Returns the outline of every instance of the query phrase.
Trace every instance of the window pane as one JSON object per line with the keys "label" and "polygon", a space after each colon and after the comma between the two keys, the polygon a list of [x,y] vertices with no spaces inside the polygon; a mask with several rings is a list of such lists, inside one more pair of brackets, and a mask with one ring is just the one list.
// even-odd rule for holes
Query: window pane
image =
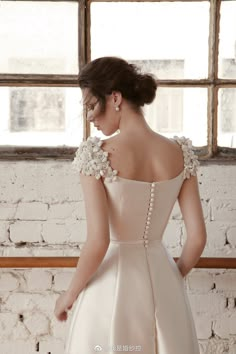
{"label": "window pane", "polygon": [[44,74],[78,74],[78,3],[48,2],[1,1],[0,8],[0,73],[21,73]]}
{"label": "window pane", "polygon": [[236,1],[223,1],[221,5],[221,11],[220,34],[219,59],[219,76],[223,78],[229,78],[236,79]]}
{"label": "window pane", "polygon": [[163,87],[157,89],[157,94],[154,102],[150,105],[145,105],[145,115],[148,122],[152,129],[163,135],[170,137],[174,135],[185,136],[191,138],[195,146],[202,146],[207,145],[207,89],[197,88],[161,88]]}
{"label": "window pane", "polygon": [[13,87],[0,87],[0,145],[11,145],[54,146],[58,145],[77,146],[82,139],[83,127],[82,111],[81,96],[81,92],[79,88],[61,88],[31,87],[27,88]]}
{"label": "window pane", "polygon": [[[152,104],[144,106],[144,114],[148,123],[153,130],[161,134],[170,138],[176,135],[181,136],[183,135],[192,139],[193,145],[198,146],[202,146],[207,145],[207,89],[197,88],[158,88],[156,98]],[[91,124],[91,134],[104,138],[106,137]]]}
{"label": "window pane", "polygon": [[[102,56],[114,55],[122,57],[128,60],[149,60],[155,62],[158,78],[168,79],[197,78],[203,78],[207,77],[208,69],[208,44],[209,22],[209,2],[192,2],[186,3],[182,2],[140,3],[142,2],[114,3],[99,2],[91,4],[91,51],[92,59]],[[199,26],[199,19],[202,20]]]}
{"label": "window pane", "polygon": [[226,147],[236,148],[236,88],[225,88],[219,90],[219,100],[218,123],[218,145]]}

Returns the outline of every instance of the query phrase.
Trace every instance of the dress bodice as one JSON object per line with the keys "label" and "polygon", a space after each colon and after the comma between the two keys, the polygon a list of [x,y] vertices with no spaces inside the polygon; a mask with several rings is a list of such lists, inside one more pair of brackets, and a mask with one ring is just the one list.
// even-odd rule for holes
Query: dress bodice
{"label": "dress bodice", "polygon": [[80,173],[87,175],[93,175],[98,179],[104,176],[104,184],[107,193],[109,209],[110,235],[110,240],[114,242],[141,243],[146,247],[154,241],[156,242],[161,241],[172,210],[175,203],[184,180],[192,175],[196,175],[199,162],[192,149],[192,143],[190,139],[174,136],[174,139],[182,148],[184,160],[184,168],[178,176],[168,180],[149,182],[138,181],[120,177],[117,171],[111,168],[107,152],[103,151],[102,146],[102,141],[96,137],[91,137],[82,143],[76,153],[73,165]]}
{"label": "dress bodice", "polygon": [[161,240],[171,212],[177,197],[183,181],[183,170],[178,176],[170,180],[150,183],[130,180],[117,177],[118,183],[113,183],[105,182],[108,197],[110,222],[111,240],[130,241],[142,240],[147,247],[149,240]]}

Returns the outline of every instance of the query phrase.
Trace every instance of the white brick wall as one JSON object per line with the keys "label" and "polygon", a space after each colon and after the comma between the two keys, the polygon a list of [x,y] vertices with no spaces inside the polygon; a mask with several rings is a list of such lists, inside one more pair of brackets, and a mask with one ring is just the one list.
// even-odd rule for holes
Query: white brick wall
{"label": "white brick wall", "polygon": [[[71,168],[71,162],[28,162],[21,161],[17,162],[0,162],[0,256],[78,256],[86,238],[86,225],[83,198],[78,176]],[[0,274],[0,354],[38,354],[63,354],[63,348],[72,313],[70,311],[67,323],[58,322],[53,313],[56,299],[67,287],[75,269],[1,269]],[[236,270],[202,269],[193,269],[188,275],[185,283],[195,321],[202,354],[236,354]],[[236,257],[236,166],[201,166],[198,177],[203,209],[208,233],[207,245],[202,256]],[[186,236],[185,230],[179,207],[176,203],[164,236],[165,242],[172,256],[179,256]]]}

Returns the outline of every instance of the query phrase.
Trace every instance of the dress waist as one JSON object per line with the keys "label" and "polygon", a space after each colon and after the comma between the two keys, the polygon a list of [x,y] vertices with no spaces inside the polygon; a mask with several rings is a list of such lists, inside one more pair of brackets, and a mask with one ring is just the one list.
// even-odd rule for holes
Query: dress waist
{"label": "dress waist", "polygon": [[111,244],[112,243],[123,244],[137,244],[144,245],[146,248],[149,244],[149,246],[153,244],[154,245],[162,245],[162,240],[158,239],[147,239],[129,240],[120,240],[110,239]]}

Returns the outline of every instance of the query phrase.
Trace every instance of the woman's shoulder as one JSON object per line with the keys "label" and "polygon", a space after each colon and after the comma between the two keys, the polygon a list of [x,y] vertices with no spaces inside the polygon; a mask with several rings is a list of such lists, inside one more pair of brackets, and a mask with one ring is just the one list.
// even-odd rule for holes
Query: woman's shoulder
{"label": "woman's shoulder", "polygon": [[108,152],[102,149],[103,141],[98,137],[94,136],[94,137],[90,136],[86,140],[81,142],[81,143],[76,151],[74,159],[72,163],[72,167],[76,170],[80,172],[81,174],[89,176],[93,176],[97,179],[103,177],[107,181],[112,181],[116,179],[117,171],[112,169],[110,165],[110,162],[108,158]]}
{"label": "woman's shoulder", "polygon": [[200,164],[198,158],[198,157],[194,151],[191,139],[187,137],[183,136],[176,136],[176,135],[169,139],[175,142],[181,147],[184,160],[184,178],[189,178],[192,176],[190,175],[196,176]]}
{"label": "woman's shoulder", "polygon": [[158,155],[162,165],[166,166],[166,161],[168,165],[172,165],[175,170],[179,171],[180,160],[182,160],[183,165],[184,178],[190,178],[191,175],[196,175],[200,164],[198,160],[198,157],[194,151],[192,141],[189,137],[183,136],[179,136],[175,135],[172,137],[167,137],[155,132],[154,133],[154,140],[155,144],[158,148]]}

